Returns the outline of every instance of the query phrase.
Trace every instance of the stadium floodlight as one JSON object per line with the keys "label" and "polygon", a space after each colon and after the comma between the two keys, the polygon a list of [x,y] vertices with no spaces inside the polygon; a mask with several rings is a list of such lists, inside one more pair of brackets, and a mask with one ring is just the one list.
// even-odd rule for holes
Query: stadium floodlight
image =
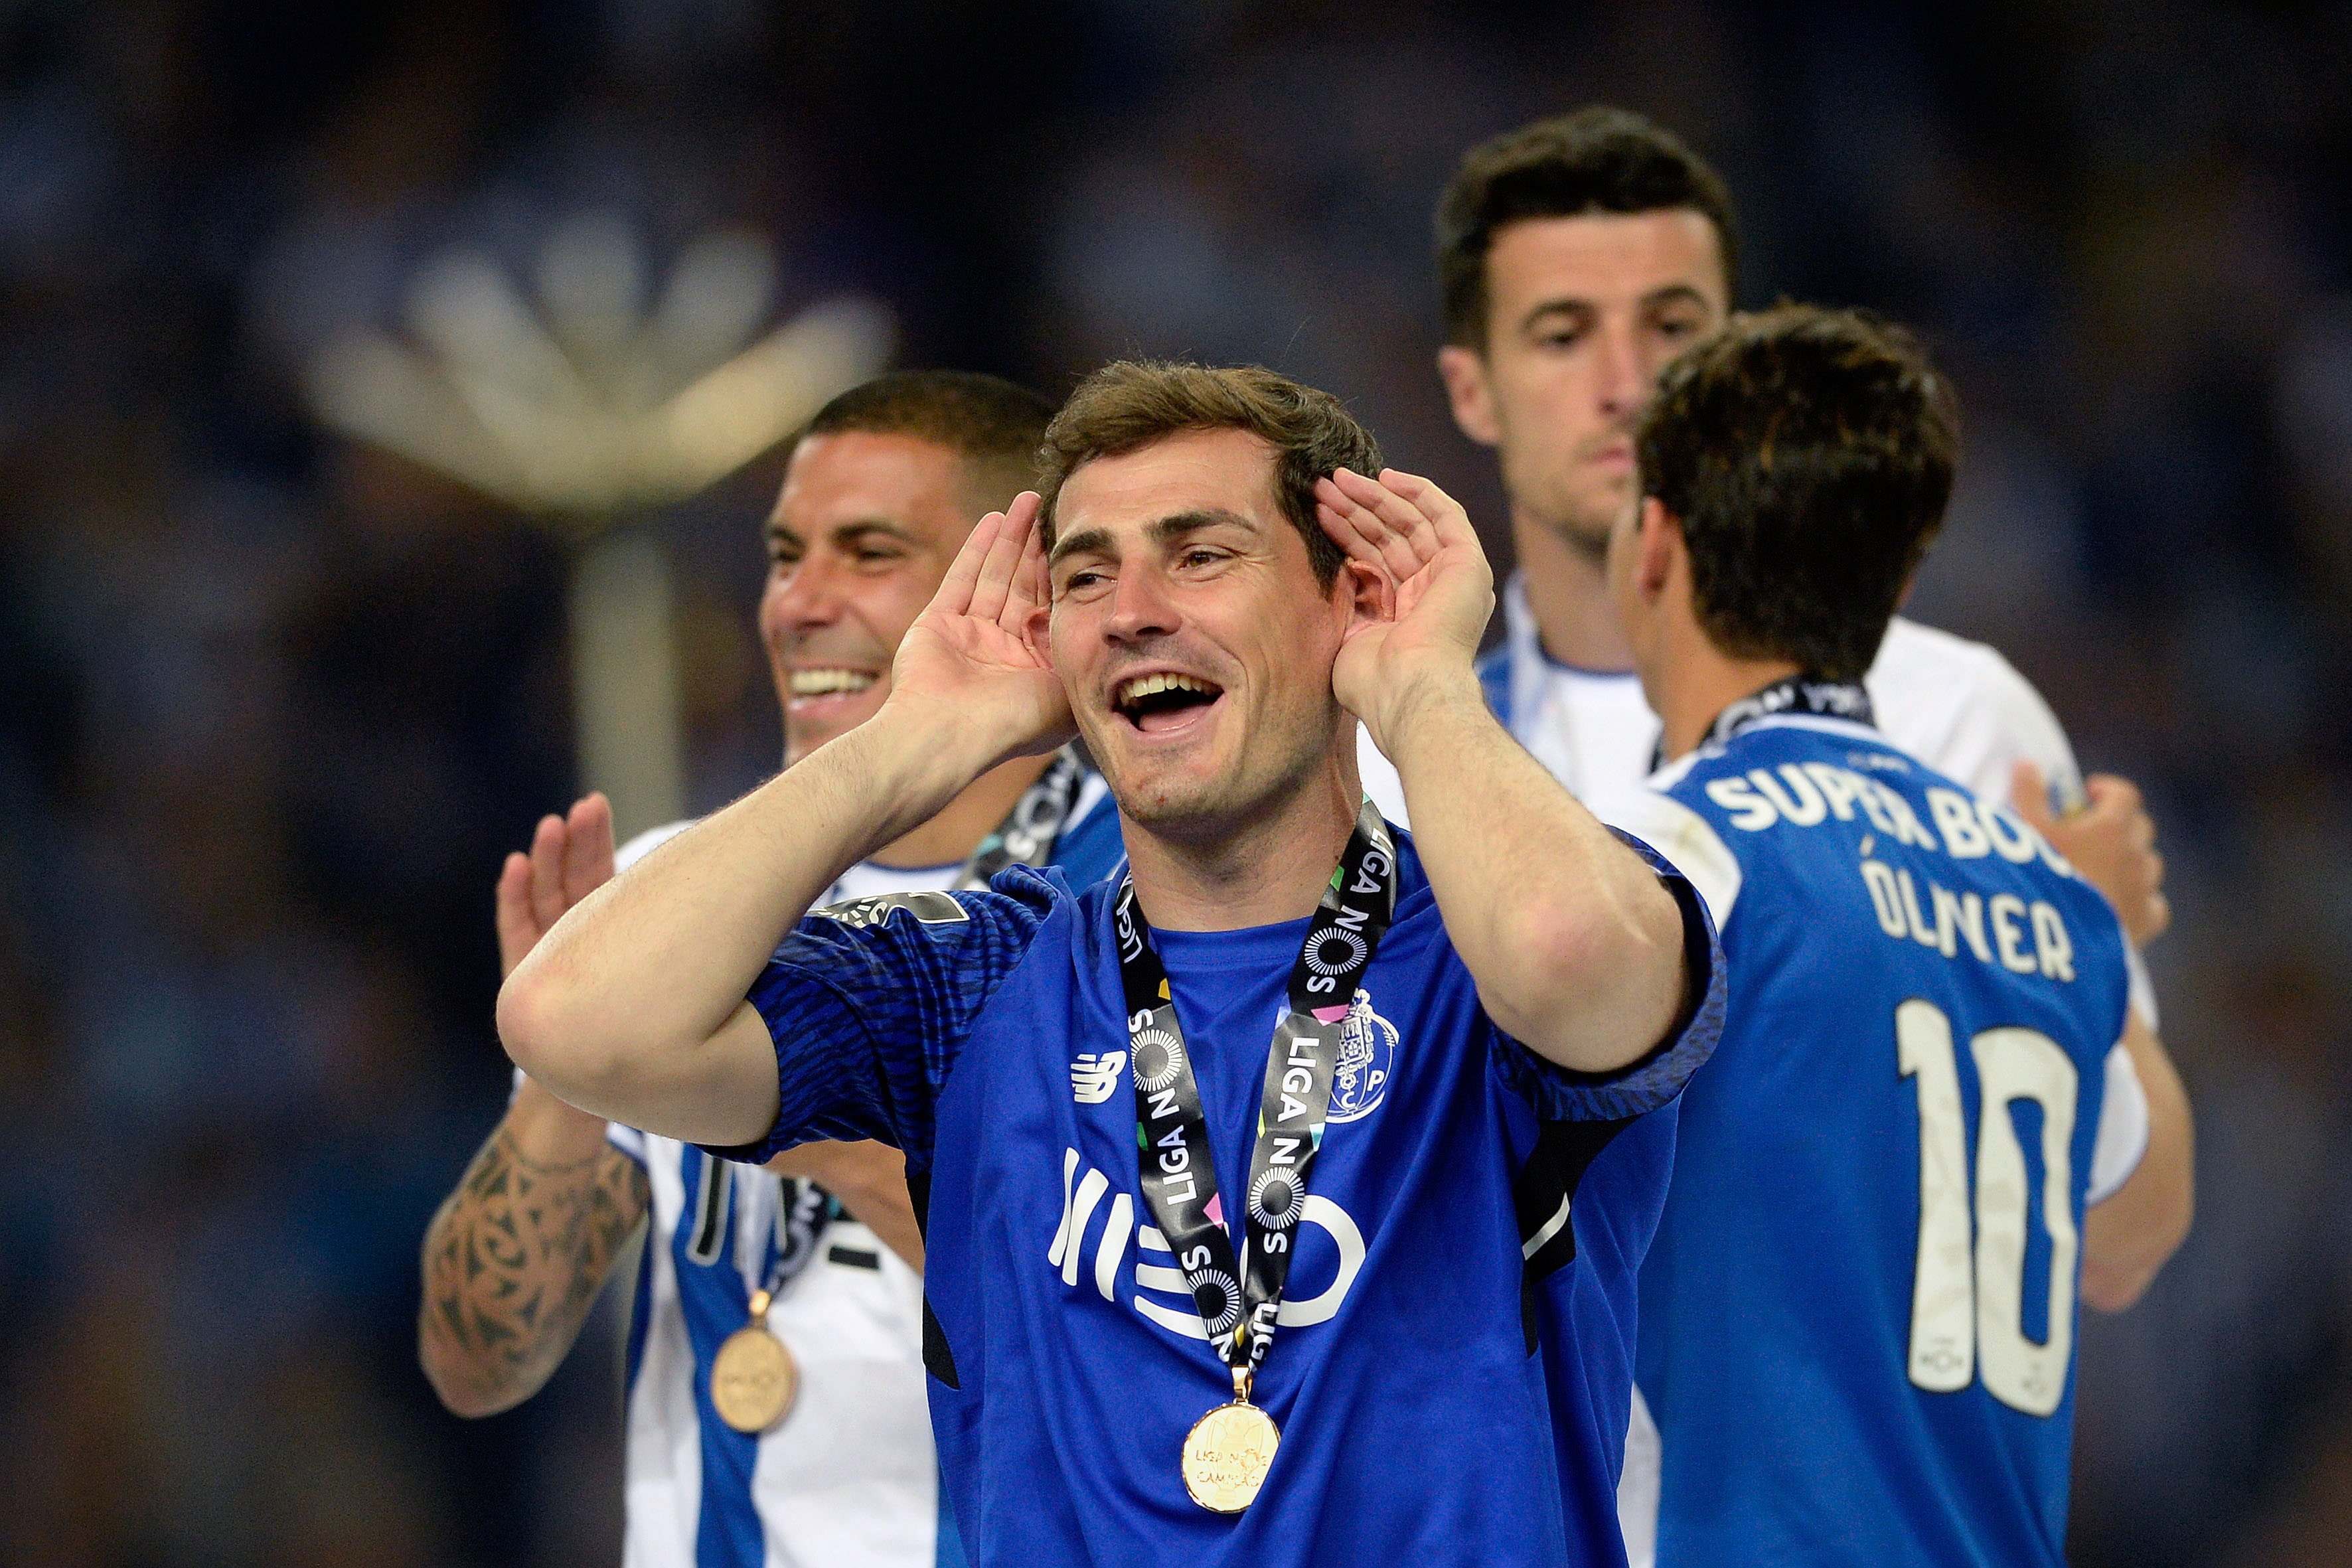
{"label": "stadium floodlight", "polygon": [[704,235],[683,248],[656,298],[647,300],[646,247],[628,226],[605,215],[585,215],[553,231],[539,255],[530,290],[488,254],[461,247],[433,258],[412,278],[404,300],[404,337],[372,329],[328,341],[308,364],[304,390],[320,420],[347,436],[398,454],[529,514],[573,548],[571,614],[575,710],[583,780],[611,795],[623,831],[681,816],[686,809],[668,563],[657,542],[632,523],[703,489],[773,446],[835,394],[879,371],[890,352],[894,327],[884,306],[855,296],[823,300],[760,335],[772,310],[776,258],[766,240],[740,231]]}

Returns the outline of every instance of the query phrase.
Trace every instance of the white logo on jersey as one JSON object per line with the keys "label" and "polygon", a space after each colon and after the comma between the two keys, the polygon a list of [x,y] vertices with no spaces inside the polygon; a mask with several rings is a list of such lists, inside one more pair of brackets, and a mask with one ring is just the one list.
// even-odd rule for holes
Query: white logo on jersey
{"label": "white logo on jersey", "polygon": [[[1136,1251],[1133,1307],[1143,1318],[1177,1335],[1203,1342],[1209,1338],[1186,1276],[1179,1268],[1163,1233],[1153,1225],[1137,1225],[1137,1205],[1128,1192],[1110,1193],[1110,1181],[1102,1172],[1088,1167],[1081,1177],[1078,1151],[1066,1148],[1063,1176],[1065,1198],[1060,1224],[1047,1254],[1048,1264],[1058,1269],[1066,1287],[1077,1287],[1088,1232],[1108,1194],[1110,1201],[1093,1250],[1092,1282],[1103,1300],[1115,1302],[1118,1279],[1131,1240]],[[1361,1229],[1346,1211],[1321,1194],[1309,1193],[1299,1215],[1301,1225],[1317,1226],[1329,1237],[1339,1254],[1339,1267],[1329,1285],[1311,1298],[1284,1300],[1276,1321],[1284,1329],[1324,1323],[1336,1316],[1365,1259],[1366,1247]],[[1173,1306],[1150,1298],[1146,1292],[1171,1299]]]}
{"label": "white logo on jersey", "polygon": [[1353,1121],[1371,1113],[1382,1102],[1393,1068],[1393,1059],[1399,1037],[1395,1026],[1374,1011],[1368,990],[1357,990],[1341,1031],[1340,1047],[1331,1086],[1328,1120],[1333,1122]]}
{"label": "white logo on jersey", "polygon": [[1093,1053],[1082,1053],[1073,1060],[1070,1070],[1074,1097],[1077,1104],[1097,1104],[1106,1102],[1114,1092],[1128,1058],[1124,1051],[1112,1051],[1097,1056]]}

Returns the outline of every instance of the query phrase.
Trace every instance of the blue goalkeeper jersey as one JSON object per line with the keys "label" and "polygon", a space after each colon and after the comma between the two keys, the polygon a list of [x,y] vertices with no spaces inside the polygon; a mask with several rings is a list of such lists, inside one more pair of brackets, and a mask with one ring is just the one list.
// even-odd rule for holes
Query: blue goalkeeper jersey
{"label": "blue goalkeeper jersey", "polygon": [[[1139,1184],[1136,1112],[1108,881],[1075,895],[1056,873],[1012,868],[986,892],[864,900],[812,915],[782,944],[751,995],[777,1041],[781,1110],[769,1139],[728,1155],[754,1160],[810,1138],[878,1138],[902,1148],[928,1237],[926,1353],[934,1426],[967,1551],[986,1564],[1559,1563],[1601,1521],[1629,1397],[1634,1258],[1601,1247],[1576,1262],[1596,1300],[1585,1387],[1558,1373],[1570,1337],[1552,1331],[1553,1375],[1538,1355],[1529,1259],[1617,1209],[1644,1233],[1670,1173],[1654,1143],[1629,1160],[1612,1152],[1616,1130],[1675,1098],[1720,1032],[1723,973],[1706,911],[1678,872],[1648,856],[1683,907],[1690,959],[1706,984],[1678,1033],[1622,1073],[1584,1076],[1552,1066],[1502,1033],[1483,1012],[1407,837],[1400,832],[1396,915],[1353,999],[1275,1340],[1254,1397],[1281,1426],[1282,1442],[1260,1496],[1240,1515],[1213,1515],[1189,1500],[1178,1464],[1187,1429],[1232,1391]],[[1223,932],[1154,931],[1194,1066],[1229,1221],[1248,1163],[1269,1045],[1307,921]],[[1581,1425],[1582,1445],[1554,1438],[1561,1421]],[[1561,1450],[1591,1485],[1563,1480]]]}
{"label": "blue goalkeeper jersey", "polygon": [[1720,921],[1731,1008],[1721,1047],[1679,1103],[1679,1160],[1661,1225],[1641,1275],[1638,1376],[1662,1442],[1656,1551],[1661,1568],[1765,1564],[2063,1564],[2081,1230],[2096,1161],[2112,1189],[2138,1152],[2100,1148],[2103,1110],[2138,1089],[2119,1047],[2129,989],[2124,938],[2110,907],[2029,828],[1846,719],[1788,713],[1747,723],[1660,776],[1661,796],[1624,818],[1689,870]]}

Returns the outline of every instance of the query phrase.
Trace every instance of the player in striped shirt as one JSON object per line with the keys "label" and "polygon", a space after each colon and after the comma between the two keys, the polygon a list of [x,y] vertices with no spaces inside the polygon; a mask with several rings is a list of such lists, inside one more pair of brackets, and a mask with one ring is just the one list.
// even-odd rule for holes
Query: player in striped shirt
{"label": "player in striped shirt", "polygon": [[[921,1253],[898,1153],[877,1144],[814,1144],[761,1166],[729,1165],[685,1145],[577,1112],[520,1077],[509,1110],[427,1233],[421,1358],[444,1403],[460,1415],[488,1415],[530,1396],[567,1353],[617,1249],[641,1220],[650,1219],[627,1354],[625,1563],[636,1568],[926,1565],[961,1559],[940,1495],[921,1381]],[[783,714],[787,761],[797,761],[879,708],[898,638],[933,594],[976,518],[1024,486],[1052,408],[1029,392],[990,377],[942,372],[889,374],[836,398],[797,440],[767,533],[772,565],[759,618]],[[986,775],[917,829],[843,875],[831,900],[943,890],[1016,859],[1059,863],[1080,884],[1108,869],[1118,839],[1100,780],[1071,760],[1027,759]],[[541,824],[530,854],[510,857],[498,888],[502,967],[509,972],[557,917],[614,873],[610,808],[596,795]],[[782,1416],[713,1389],[713,1363],[731,1336],[762,1327],[793,1359],[798,1390]],[[642,834],[620,853],[622,869],[685,825]]]}

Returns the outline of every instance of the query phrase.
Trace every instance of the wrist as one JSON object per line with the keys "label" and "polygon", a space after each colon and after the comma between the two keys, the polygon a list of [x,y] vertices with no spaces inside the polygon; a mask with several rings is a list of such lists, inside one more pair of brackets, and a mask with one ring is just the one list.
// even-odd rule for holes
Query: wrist
{"label": "wrist", "polygon": [[892,696],[871,719],[850,733],[859,742],[861,777],[867,786],[894,805],[891,837],[921,825],[1008,755],[992,745],[983,725],[942,705]]}
{"label": "wrist", "polygon": [[1432,660],[1388,683],[1374,712],[1363,716],[1379,749],[1399,766],[1432,721],[1485,712],[1485,697],[1471,659]]}
{"label": "wrist", "polygon": [[534,1164],[547,1166],[576,1165],[598,1156],[607,1146],[607,1119],[575,1109],[526,1075],[520,1081],[505,1119],[507,1131],[520,1157]]}

